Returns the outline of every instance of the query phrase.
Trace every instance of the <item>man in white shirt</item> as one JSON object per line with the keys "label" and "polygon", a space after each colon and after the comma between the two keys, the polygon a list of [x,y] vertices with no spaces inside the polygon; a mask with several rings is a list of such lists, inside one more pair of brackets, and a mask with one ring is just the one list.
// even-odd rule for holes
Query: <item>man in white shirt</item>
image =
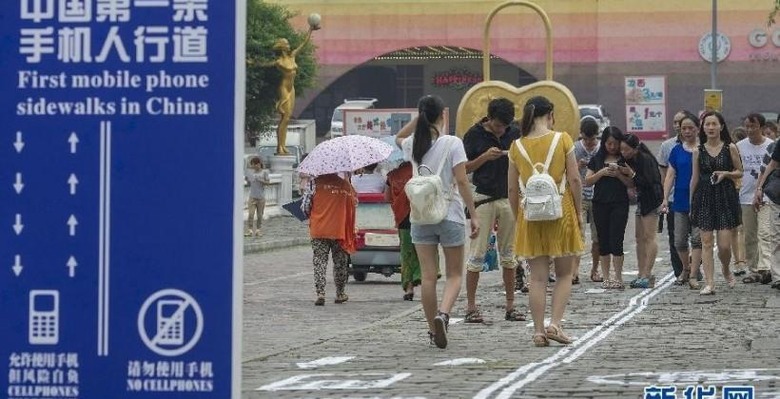
{"label": "man in white shirt", "polygon": [[758,268],[766,263],[759,262],[758,241],[758,215],[753,205],[757,184],[761,171],[762,162],[768,146],[773,142],[762,134],[766,122],[764,116],[758,113],[754,113],[747,116],[744,121],[744,126],[747,131],[747,137],[736,144],[740,154],[744,172],[739,195],[742,214],[742,224],[744,233],[746,261],[749,273],[743,280],[744,283],[758,283],[767,284],[771,282],[771,275],[769,271]]}

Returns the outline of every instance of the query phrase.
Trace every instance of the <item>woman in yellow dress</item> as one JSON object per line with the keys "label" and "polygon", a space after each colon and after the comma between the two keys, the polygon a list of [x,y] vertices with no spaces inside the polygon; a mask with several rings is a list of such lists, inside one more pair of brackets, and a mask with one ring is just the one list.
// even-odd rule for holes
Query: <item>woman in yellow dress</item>
{"label": "woman in yellow dress", "polygon": [[[525,183],[532,174],[532,166],[521,153],[517,142],[513,143],[509,152],[508,191],[510,203],[516,218],[515,253],[520,259],[527,260],[530,266],[529,303],[534,325],[533,343],[537,346],[548,346],[550,339],[567,345],[573,340],[563,333],[560,324],[571,292],[572,276],[575,265],[575,258],[585,250],[580,231],[582,208],[582,187],[571,137],[563,132],[554,150],[548,173],[557,183],[566,178],[562,201],[562,218],[550,221],[526,221],[520,203],[519,178]],[[551,130],[553,123],[553,104],[544,96],[537,96],[528,100],[523,110],[520,142],[533,163],[544,163],[556,132]],[[555,265],[556,281],[552,296],[552,312],[550,324],[545,328],[544,321],[549,266],[551,259]]]}

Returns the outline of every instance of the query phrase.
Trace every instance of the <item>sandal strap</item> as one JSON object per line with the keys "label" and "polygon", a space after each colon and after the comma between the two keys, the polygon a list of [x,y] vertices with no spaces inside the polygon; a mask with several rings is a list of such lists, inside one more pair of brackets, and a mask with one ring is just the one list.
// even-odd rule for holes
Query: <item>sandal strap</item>
{"label": "sandal strap", "polygon": [[505,316],[505,320],[510,321],[524,321],[526,320],[526,316],[522,313],[518,312],[517,309],[510,309],[512,310],[506,312]]}
{"label": "sandal strap", "polygon": [[464,318],[464,323],[482,323],[484,320],[479,310],[473,310],[475,311],[467,312],[467,313]]}

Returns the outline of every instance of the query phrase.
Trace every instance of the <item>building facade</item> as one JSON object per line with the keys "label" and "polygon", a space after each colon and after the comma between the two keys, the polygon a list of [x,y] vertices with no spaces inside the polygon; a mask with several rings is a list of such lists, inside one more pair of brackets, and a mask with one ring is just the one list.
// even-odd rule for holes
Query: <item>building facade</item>
{"label": "building facade", "polygon": [[[485,17],[499,1],[378,0],[274,0],[301,14],[291,22],[302,29],[306,29],[306,15],[315,12],[322,14],[322,28],[313,35],[320,67],[318,87],[309,90],[297,103],[297,116],[317,119],[320,130],[325,129],[333,110],[346,96],[377,97],[382,108],[413,107],[421,94],[439,94],[454,111],[469,86],[482,79],[481,55]],[[711,88],[708,35],[711,30],[711,1],[563,0],[537,0],[550,17],[553,31],[554,79],[570,88],[579,103],[603,104],[615,126],[625,127],[627,111],[625,86],[627,76],[665,76],[664,118],[669,121],[676,110],[686,108],[695,112],[704,109],[704,90]],[[720,0],[718,4],[719,58],[716,88],[723,90],[723,110],[731,125],[751,111],[776,111],[780,109],[776,94],[780,84],[780,26],[767,27],[767,17],[774,3],[769,0]],[[510,6],[493,20],[490,36],[491,78],[520,86],[545,78],[545,31],[541,20],[531,9]]]}

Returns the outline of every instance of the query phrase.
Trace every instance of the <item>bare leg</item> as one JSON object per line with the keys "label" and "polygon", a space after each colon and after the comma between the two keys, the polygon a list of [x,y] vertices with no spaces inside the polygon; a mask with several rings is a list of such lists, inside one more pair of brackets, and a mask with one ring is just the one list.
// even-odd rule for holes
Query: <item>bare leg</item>
{"label": "bare leg", "polygon": [[699,273],[700,265],[702,261],[702,249],[698,248],[695,248],[691,250],[690,278],[691,281],[697,281]]}
{"label": "bare leg", "polygon": [[[439,310],[445,313],[449,314],[457,299],[461,288],[464,265],[464,245],[452,247],[444,247],[443,251],[445,258],[446,278],[445,287],[441,304]],[[434,267],[434,279],[436,270]]]}
{"label": "bare leg", "polygon": [[624,256],[613,256],[613,260],[616,278],[615,280],[621,283],[623,283],[623,270]]}
{"label": "bare leg", "polygon": [[599,252],[598,243],[594,242],[591,246],[592,265],[591,274],[592,276],[597,269],[598,271],[600,258]]}
{"label": "bare leg", "polygon": [[502,275],[505,288],[506,296],[506,312],[511,311],[514,307],[514,296],[515,280],[516,274],[515,276],[516,269],[512,268],[502,268]]}
{"label": "bare leg", "polygon": [[744,227],[740,224],[731,235],[730,247],[734,255],[735,266],[739,269],[744,269],[746,265],[745,240],[744,233]]}
{"label": "bare leg", "polygon": [[602,271],[602,277],[603,277],[605,281],[611,280],[610,272],[611,262],[611,255],[607,255],[605,256],[601,256],[600,259],[601,259],[600,264]]}
{"label": "bare leg", "polygon": [[556,281],[552,295],[552,304],[551,325],[559,327],[567,304],[571,293],[572,281],[571,275],[574,267],[574,256],[569,256],[555,259]]}
{"label": "bare leg", "polygon": [[[548,283],[549,273],[549,257],[544,256],[535,258],[528,261],[530,270],[529,293],[529,306],[531,311],[534,327],[534,332],[540,334],[545,334],[544,318],[546,303],[546,288]],[[571,284],[570,278],[567,284]]]}
{"label": "bare leg", "polygon": [[702,243],[702,260],[706,287],[714,288],[714,235],[713,231],[702,231],[700,232]]}
{"label": "bare leg", "polygon": [[652,275],[652,271],[658,251],[658,247],[656,237],[656,232],[655,225],[657,221],[657,217],[653,214],[643,217],[642,216],[643,226],[643,239],[645,243],[644,248],[645,246],[645,278],[650,278]]}
{"label": "bare leg", "polygon": [[723,275],[725,280],[729,282],[734,278],[730,271],[731,252],[730,243],[733,241],[732,236],[732,230],[721,230],[717,232],[718,252],[718,257],[720,261]]}
{"label": "bare leg", "polygon": [[480,272],[467,271],[466,278],[467,304],[467,312],[471,312],[476,310],[476,292],[478,288],[478,284],[480,276]]}
{"label": "bare leg", "polygon": [[[646,274],[646,258],[647,252],[643,219],[641,216],[635,216],[635,231],[636,253],[638,269],[638,278],[648,277]],[[658,220],[656,218],[655,222],[657,227]]]}
{"label": "bare leg", "polygon": [[679,276],[679,281],[683,281],[687,277],[686,274],[690,272],[691,262],[691,258],[689,257],[690,253],[688,248],[677,251],[679,257],[682,263],[683,269],[683,273]]}
{"label": "bare leg", "polygon": [[572,278],[579,275],[580,264],[581,262],[581,257],[577,256],[576,258],[575,256],[574,267],[574,268],[572,272]]}
{"label": "bare leg", "polygon": [[437,277],[437,255],[438,245],[427,245],[415,244],[415,246],[422,271],[421,294],[421,300],[426,319],[429,326],[429,331],[434,331],[433,324],[433,320],[437,313],[437,293],[436,289]]}

